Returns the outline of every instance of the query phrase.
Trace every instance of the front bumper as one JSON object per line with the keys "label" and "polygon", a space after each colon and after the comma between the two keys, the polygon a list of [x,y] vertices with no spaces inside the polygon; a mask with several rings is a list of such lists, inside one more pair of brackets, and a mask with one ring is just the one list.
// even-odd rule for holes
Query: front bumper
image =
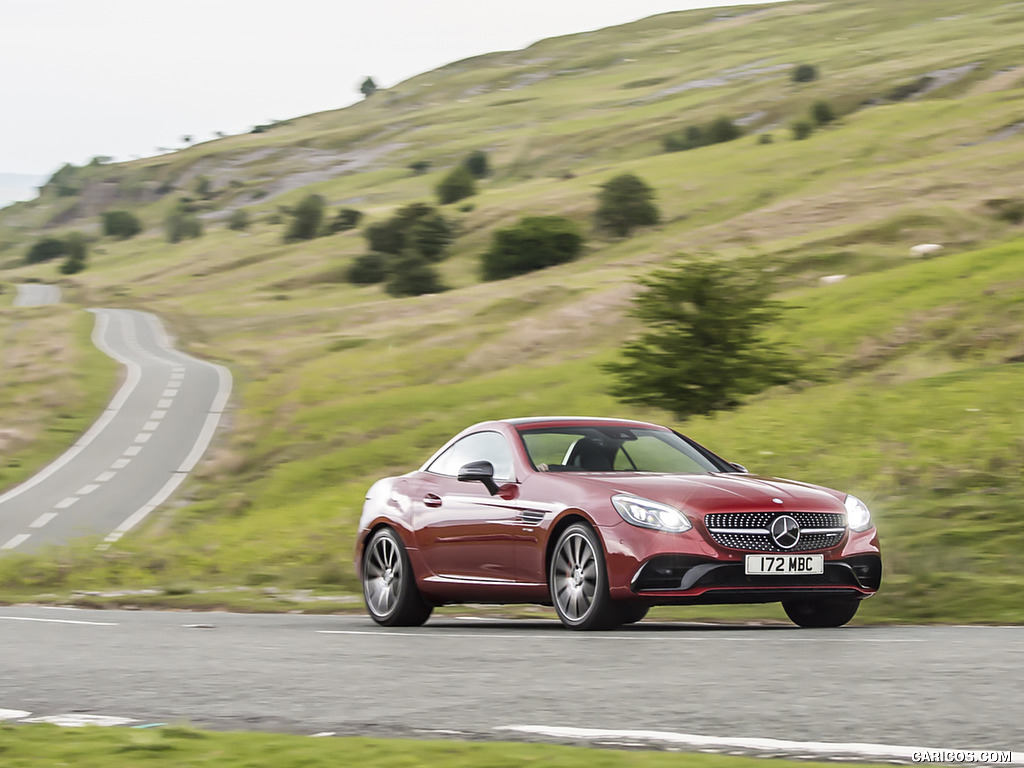
{"label": "front bumper", "polygon": [[622,600],[641,600],[654,604],[695,604],[776,602],[794,597],[827,596],[861,599],[876,593],[881,583],[882,563],[875,528],[861,533],[847,532],[837,546],[819,552],[825,556],[824,573],[819,575],[749,576],[744,573],[744,550],[721,547],[694,529],[682,534],[653,532],[623,524],[608,527],[602,531],[606,547],[611,598]]}

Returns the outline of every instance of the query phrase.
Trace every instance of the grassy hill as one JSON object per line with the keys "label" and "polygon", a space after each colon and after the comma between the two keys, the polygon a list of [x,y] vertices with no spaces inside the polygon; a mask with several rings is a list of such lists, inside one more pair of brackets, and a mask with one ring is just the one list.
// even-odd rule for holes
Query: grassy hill
{"label": "grassy hill", "polygon": [[[477,419],[545,413],[616,414],[670,422],[667,414],[622,406],[611,399],[601,366],[637,328],[625,315],[637,276],[683,255],[729,261],[772,277],[794,312],[777,332],[813,360],[814,381],[769,391],[737,411],[680,425],[701,442],[758,472],[794,477],[850,490],[873,506],[888,557],[885,590],[861,612],[866,619],[1022,621],[1019,507],[1024,425],[1017,403],[1024,366],[1024,228],[998,216],[999,200],[1019,200],[1024,176],[1024,13],[1013,3],[834,1],[678,13],[463,61],[417,77],[345,110],[314,115],[148,160],[76,169],[36,200],[0,212],[0,280],[56,279],[53,265],[21,266],[26,247],[40,236],[78,229],[98,236],[97,215],[111,208],[132,208],[147,226],[140,238],[94,243],[88,270],[62,282],[81,305],[143,306],[162,315],[192,352],[229,364],[237,384],[229,428],[178,500],[114,550],[97,555],[87,543],[42,557],[0,559],[0,588],[9,595],[120,587],[176,592],[235,587],[355,591],[350,549],[363,491],[377,476],[409,470],[451,434]],[[441,177],[474,149],[486,150],[495,171],[475,197],[443,209],[459,230],[450,257],[439,266],[450,292],[402,300],[344,282],[344,269],[367,248],[360,230],[285,244],[280,209],[313,192],[378,222],[409,201],[430,201]],[[505,281],[481,283],[478,262],[495,229],[540,212],[571,216],[588,235],[586,254],[576,262]],[[664,222],[621,241],[602,236],[591,221],[598,185],[627,170],[655,187]],[[747,135],[733,142],[682,152],[663,153],[663,136],[725,115],[741,122]],[[201,209],[206,235],[170,246],[159,227],[183,195]],[[67,325],[62,338],[80,353],[51,361],[49,376],[94,370],[83,335]],[[798,142],[788,127],[824,98],[841,117]],[[28,473],[44,453],[35,442],[21,447],[3,483]],[[910,245],[942,242],[944,254],[926,261],[907,258]],[[58,414],[40,406],[26,435],[52,430]],[[247,233],[229,231],[225,220],[240,207],[255,221]],[[801,62],[818,68],[818,80],[796,85],[790,73]],[[0,307],[0,334],[24,316]],[[96,403],[82,400],[72,415],[87,422]],[[214,191],[206,201],[194,191],[204,176]],[[18,405],[1,400],[0,426]],[[431,172],[417,176],[408,166],[429,160]],[[9,349],[27,348],[31,337],[18,334]]]}

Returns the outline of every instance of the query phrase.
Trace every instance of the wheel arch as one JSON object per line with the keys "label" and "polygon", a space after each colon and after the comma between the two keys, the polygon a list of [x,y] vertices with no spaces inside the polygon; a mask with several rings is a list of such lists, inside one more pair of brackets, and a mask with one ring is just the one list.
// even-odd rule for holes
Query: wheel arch
{"label": "wheel arch", "polygon": [[566,509],[550,528],[545,546],[544,571],[545,583],[550,583],[550,568],[555,546],[563,531],[570,526],[576,523],[584,523],[592,529],[600,542],[604,557],[607,558],[607,549],[598,527],[592,519],[580,508]]}

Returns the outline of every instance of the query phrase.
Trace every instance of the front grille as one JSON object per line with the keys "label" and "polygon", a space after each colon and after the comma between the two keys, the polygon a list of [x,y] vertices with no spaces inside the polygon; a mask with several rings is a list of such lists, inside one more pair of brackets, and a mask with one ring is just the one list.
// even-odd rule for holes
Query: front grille
{"label": "front grille", "polygon": [[[751,513],[713,513],[705,516],[704,522],[712,539],[721,546],[739,550],[773,552],[794,552],[827,549],[838,545],[847,531],[845,515],[840,513],[784,512],[755,512]],[[801,530],[800,538],[795,546],[787,549],[779,546],[772,538],[769,532],[772,522],[781,515],[787,515],[795,519]]]}

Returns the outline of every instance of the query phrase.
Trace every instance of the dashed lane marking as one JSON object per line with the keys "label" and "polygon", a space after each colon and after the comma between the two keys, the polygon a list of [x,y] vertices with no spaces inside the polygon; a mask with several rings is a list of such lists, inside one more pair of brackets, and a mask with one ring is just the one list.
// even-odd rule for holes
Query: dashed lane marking
{"label": "dashed lane marking", "polygon": [[178,371],[174,371],[171,376],[171,380],[176,381],[183,380],[185,375],[184,372]]}
{"label": "dashed lane marking", "polygon": [[162,398],[170,398],[174,397],[177,393],[177,389],[166,389],[162,394]]}
{"label": "dashed lane marking", "polygon": [[63,500],[55,505],[55,509],[65,509],[69,508],[73,505],[79,500],[77,496],[71,496],[73,497],[68,497]]}
{"label": "dashed lane marking", "polygon": [[29,539],[31,535],[29,534],[18,534],[12,538],[0,547],[0,550],[10,550],[17,547]]}
{"label": "dashed lane marking", "polygon": [[141,450],[141,446],[129,446],[124,452],[123,456],[133,457],[138,455]]}
{"label": "dashed lane marking", "polygon": [[59,515],[54,512],[48,512],[40,515],[34,522],[29,525],[29,527],[34,529],[41,528],[48,524],[51,521]]}
{"label": "dashed lane marking", "polygon": [[147,421],[143,427],[143,431],[154,431],[160,426],[160,421]]}
{"label": "dashed lane marking", "polygon": [[139,433],[134,439],[134,443],[145,443],[149,441],[152,437],[152,433],[145,433]]}
{"label": "dashed lane marking", "polygon": [[105,471],[95,478],[94,482],[98,483],[102,483],[107,482],[112,479],[116,476],[116,471]]}
{"label": "dashed lane marking", "polygon": [[98,489],[101,485],[94,483],[88,484],[79,489],[76,493],[80,496],[89,494]]}
{"label": "dashed lane marking", "polygon": [[33,617],[5,616],[0,615],[0,620],[63,624],[72,625],[107,626],[116,626],[119,624],[112,622],[101,622],[81,620],[53,619]]}
{"label": "dashed lane marking", "polygon": [[113,470],[118,470],[122,469],[131,463],[131,459],[126,458],[122,458],[115,461],[111,466]]}
{"label": "dashed lane marking", "polygon": [[156,420],[162,420],[167,414],[167,410],[162,410],[158,409],[153,411],[150,418]]}
{"label": "dashed lane marking", "polygon": [[156,406],[160,409],[166,409],[170,408],[173,403],[173,399],[161,399]]}

